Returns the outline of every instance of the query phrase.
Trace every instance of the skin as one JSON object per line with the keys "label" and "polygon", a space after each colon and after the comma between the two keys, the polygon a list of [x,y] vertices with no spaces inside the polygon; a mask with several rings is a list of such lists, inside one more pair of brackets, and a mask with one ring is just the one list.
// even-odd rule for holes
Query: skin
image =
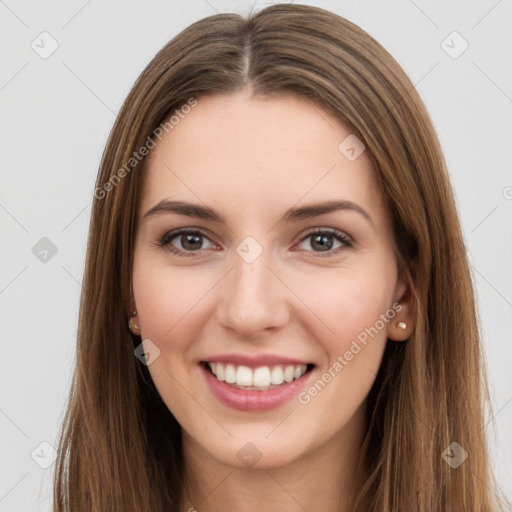
{"label": "skin", "polygon": [[[379,368],[387,339],[407,340],[414,326],[407,282],[399,276],[389,216],[366,151],[350,162],[337,147],[352,132],[329,112],[289,94],[268,99],[252,98],[248,89],[235,94],[199,98],[197,106],[169,132],[148,156],[134,249],[133,288],[135,319],[143,340],[150,339],[161,352],[148,368],[162,398],[182,426],[188,481],[183,511],[193,506],[200,512],[225,510],[240,511],[350,510],[350,493],[364,427],[365,402]],[[294,398],[280,407],[266,412],[242,412],[221,404],[208,388],[197,361],[222,353],[290,355],[316,364],[306,386],[310,386],[346,351],[361,332],[399,301],[402,308],[307,405]],[[163,199],[186,201],[216,209],[226,220],[226,225],[167,212],[143,218],[143,214]],[[348,199],[365,210],[372,222],[354,210],[342,210],[292,222],[279,222],[287,208],[324,201]],[[194,228],[205,233],[192,257],[181,257],[158,245],[165,234],[179,228]],[[335,253],[344,244],[333,237],[331,251],[324,252],[307,233],[313,228],[336,228],[353,239],[353,245]],[[248,235],[254,238],[264,251],[253,263],[247,263],[235,250]],[[256,446],[262,458],[250,469],[236,456],[247,441]],[[181,236],[172,239],[172,247],[185,253],[189,247]],[[400,320],[408,324],[405,330],[395,326]]]}

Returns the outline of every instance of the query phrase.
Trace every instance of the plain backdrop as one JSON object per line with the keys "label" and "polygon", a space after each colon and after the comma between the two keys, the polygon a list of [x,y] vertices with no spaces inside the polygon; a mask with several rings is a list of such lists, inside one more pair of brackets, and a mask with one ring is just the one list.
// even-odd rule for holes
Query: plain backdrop
{"label": "plain backdrop", "polygon": [[[270,3],[244,1],[198,0],[183,2],[159,1],[64,1],[60,2],[0,0],[1,183],[0,196],[1,255],[0,272],[1,341],[0,374],[0,512],[48,511],[51,505],[52,454],[63,415],[74,361],[78,307],[94,183],[104,144],[123,100],[138,75],[162,45],[195,20],[220,12],[248,13],[252,8],[258,10]],[[512,314],[512,111],[512,1],[438,2],[420,0],[375,2],[349,0],[308,2],[340,14],[369,32],[396,58],[412,79],[432,116],[449,166],[474,274],[491,388],[494,421],[489,416],[490,447],[498,479],[509,500],[512,496],[512,343],[509,324]]]}

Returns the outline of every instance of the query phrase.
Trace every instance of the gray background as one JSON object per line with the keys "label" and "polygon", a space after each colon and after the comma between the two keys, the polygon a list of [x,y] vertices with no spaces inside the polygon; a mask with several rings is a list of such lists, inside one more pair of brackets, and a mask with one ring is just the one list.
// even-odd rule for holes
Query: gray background
{"label": "gray background", "polygon": [[[117,113],[134,80],[154,55],[172,36],[199,18],[219,12],[248,13],[253,2],[198,0],[180,3],[167,1],[110,2],[97,0],[60,2],[0,0],[1,45],[0,94],[2,120],[0,125],[2,185],[0,189],[0,214],[1,232],[0,295],[2,348],[0,362],[0,511],[50,511],[52,475],[51,448],[54,444],[62,418],[74,360],[78,305],[94,182],[103,148]],[[509,321],[512,316],[512,65],[512,1],[442,2],[413,0],[378,2],[348,0],[308,2],[334,11],[359,25],[379,41],[402,65],[422,95],[438,131],[453,181],[474,274],[492,394],[494,422],[489,420],[490,447],[499,481],[509,500],[512,495],[512,376],[511,368],[512,350]],[[35,45],[39,52],[51,50],[51,38],[39,35],[46,30],[58,44],[57,50],[45,60],[30,45]],[[443,42],[455,30],[470,44],[467,51],[456,57],[464,42],[453,35]],[[269,3],[257,2],[257,9]],[[58,250],[52,254],[50,244]]]}

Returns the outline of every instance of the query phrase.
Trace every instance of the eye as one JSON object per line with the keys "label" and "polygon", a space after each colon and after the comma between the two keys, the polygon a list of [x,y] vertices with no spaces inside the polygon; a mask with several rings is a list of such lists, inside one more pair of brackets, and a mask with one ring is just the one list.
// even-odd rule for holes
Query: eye
{"label": "eye", "polygon": [[[179,231],[173,231],[166,234],[164,236],[160,241],[159,246],[167,248],[170,252],[184,256],[196,256],[192,253],[197,253],[204,249],[212,248],[214,245],[201,231],[193,230],[181,230]],[[205,240],[209,241],[211,245],[207,247],[202,247]]]}
{"label": "eye", "polygon": [[[157,244],[174,254],[184,257],[189,257],[198,255],[203,250],[213,248],[217,246],[202,232],[198,230],[184,229],[167,232]],[[346,249],[353,246],[353,241],[349,236],[342,232],[335,229],[325,229],[317,228],[302,238],[299,244],[306,244],[310,246],[304,250],[317,253],[315,256],[323,257],[335,255]],[[210,243],[205,248],[203,245],[206,240]]]}
{"label": "eye", "polygon": [[[349,247],[353,247],[353,242],[351,238],[343,232],[333,229],[320,229],[318,228],[308,233],[299,243],[309,245],[313,250],[313,252],[321,253],[328,253],[324,256],[331,256],[339,253]],[[323,257],[325,254],[318,254],[317,256]],[[335,247],[336,243],[340,244]]]}

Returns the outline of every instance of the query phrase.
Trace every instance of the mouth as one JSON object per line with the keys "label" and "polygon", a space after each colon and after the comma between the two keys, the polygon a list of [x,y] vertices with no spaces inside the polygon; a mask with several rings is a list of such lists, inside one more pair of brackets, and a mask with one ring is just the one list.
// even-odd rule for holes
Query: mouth
{"label": "mouth", "polygon": [[200,364],[204,367],[206,371],[218,381],[228,385],[232,388],[247,391],[251,391],[262,392],[284,387],[289,384],[300,379],[312,371],[315,365],[311,363],[298,365],[289,364],[262,365],[257,367],[253,367],[218,361],[202,361]]}
{"label": "mouth", "polygon": [[252,395],[253,399],[258,400],[258,396],[263,399],[269,393],[263,393],[275,390],[273,394],[285,388],[295,388],[299,380],[304,380],[303,377],[311,372],[315,366],[314,364],[284,364],[264,365],[253,368],[249,366],[235,364],[216,361],[201,361],[201,365],[210,377],[212,379],[223,387],[227,386],[235,392],[249,392],[248,396]]}

